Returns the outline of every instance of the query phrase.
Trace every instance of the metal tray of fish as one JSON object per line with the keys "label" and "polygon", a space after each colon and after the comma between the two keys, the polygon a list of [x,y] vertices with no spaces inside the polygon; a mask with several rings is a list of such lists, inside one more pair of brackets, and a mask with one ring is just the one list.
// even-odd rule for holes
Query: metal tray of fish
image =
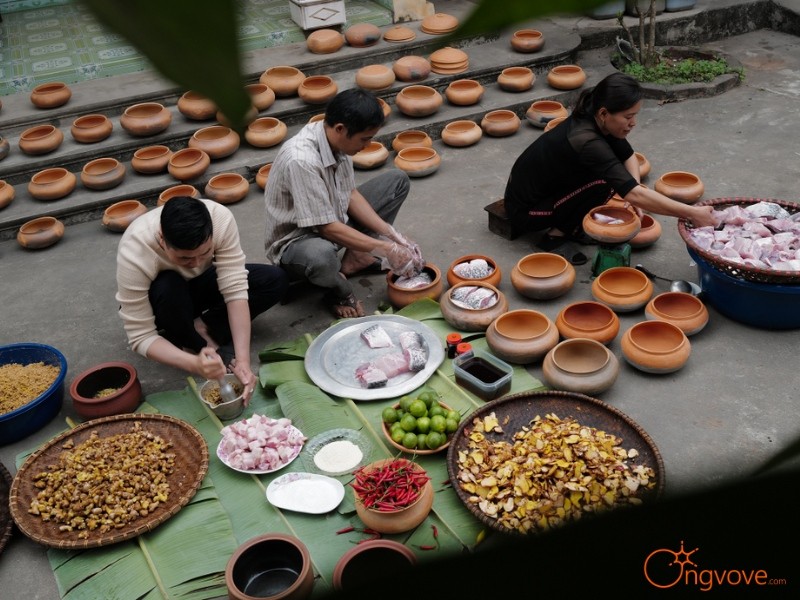
{"label": "metal tray of fish", "polygon": [[[396,397],[410,392],[424,384],[444,360],[444,347],[434,332],[426,324],[398,315],[376,315],[345,320],[327,329],[312,342],[305,355],[305,369],[310,378],[320,389],[335,396],[359,400],[376,400]],[[360,383],[356,375],[356,370],[363,365],[400,350],[400,335],[409,331],[419,333],[423,349],[427,351],[427,360],[422,370],[401,373],[388,379],[384,387],[367,388]],[[392,342],[392,347],[371,348],[361,333],[378,324]]]}

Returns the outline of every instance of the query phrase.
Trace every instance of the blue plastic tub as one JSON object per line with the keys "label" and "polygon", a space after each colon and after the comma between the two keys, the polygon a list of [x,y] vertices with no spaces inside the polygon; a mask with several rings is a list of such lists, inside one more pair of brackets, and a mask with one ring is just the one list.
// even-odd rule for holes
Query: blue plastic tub
{"label": "blue plastic tub", "polygon": [[733,277],[717,269],[687,247],[690,256],[696,262],[701,287],[708,302],[720,313],[736,321],[764,329],[793,329],[800,328],[800,285],[785,285],[755,282]]}
{"label": "blue plastic tub", "polygon": [[11,444],[24,438],[45,426],[61,409],[64,392],[64,383],[67,372],[67,362],[65,356],[57,349],[47,345],[35,343],[17,343],[0,347],[0,365],[15,363],[24,365],[39,362],[60,367],[59,375],[50,387],[38,397],[13,411],[0,415],[0,445]]}

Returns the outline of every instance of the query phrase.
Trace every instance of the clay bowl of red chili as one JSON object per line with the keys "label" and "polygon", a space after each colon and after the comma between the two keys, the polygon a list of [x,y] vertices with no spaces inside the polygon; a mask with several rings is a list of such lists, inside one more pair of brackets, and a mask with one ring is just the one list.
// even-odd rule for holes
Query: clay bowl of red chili
{"label": "clay bowl of red chili", "polygon": [[433,490],[429,477],[424,469],[412,461],[400,458],[375,461],[357,470],[351,483],[354,492],[356,512],[366,527],[382,534],[395,534],[412,530],[424,520],[430,512],[433,501]]}

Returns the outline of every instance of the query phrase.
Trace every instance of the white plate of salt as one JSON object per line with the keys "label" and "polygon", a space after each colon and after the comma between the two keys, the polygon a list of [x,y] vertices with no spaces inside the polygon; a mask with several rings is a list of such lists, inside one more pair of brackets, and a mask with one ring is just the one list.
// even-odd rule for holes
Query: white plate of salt
{"label": "white plate of salt", "polygon": [[266,490],[266,498],[275,507],[292,511],[313,514],[322,514],[334,510],[341,502],[344,497],[345,491],[342,483],[333,478],[313,473],[296,472],[283,475],[270,482]]}

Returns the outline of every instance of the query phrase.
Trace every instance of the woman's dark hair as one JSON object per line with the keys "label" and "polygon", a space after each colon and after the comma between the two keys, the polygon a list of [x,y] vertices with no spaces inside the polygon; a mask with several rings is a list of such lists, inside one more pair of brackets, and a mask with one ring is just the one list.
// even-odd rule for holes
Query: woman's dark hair
{"label": "woman's dark hair", "polygon": [[377,128],[383,125],[385,118],[380,104],[375,96],[369,92],[359,88],[350,88],[340,93],[331,100],[326,107],[325,116],[325,122],[328,126],[332,127],[341,122],[346,128],[349,137],[369,129]]}
{"label": "woman's dark hair", "polygon": [[170,247],[181,250],[194,250],[206,241],[212,235],[213,227],[210,214],[204,203],[194,198],[187,196],[176,196],[167,201],[162,208],[160,219],[161,231],[163,239]]}
{"label": "woman's dark hair", "polygon": [[604,107],[611,113],[616,113],[624,111],[630,108],[642,99],[643,92],[638,81],[629,75],[620,72],[616,72],[607,76],[592,88],[582,91],[578,99],[574,113],[578,116],[586,117],[594,116],[599,109]]}

